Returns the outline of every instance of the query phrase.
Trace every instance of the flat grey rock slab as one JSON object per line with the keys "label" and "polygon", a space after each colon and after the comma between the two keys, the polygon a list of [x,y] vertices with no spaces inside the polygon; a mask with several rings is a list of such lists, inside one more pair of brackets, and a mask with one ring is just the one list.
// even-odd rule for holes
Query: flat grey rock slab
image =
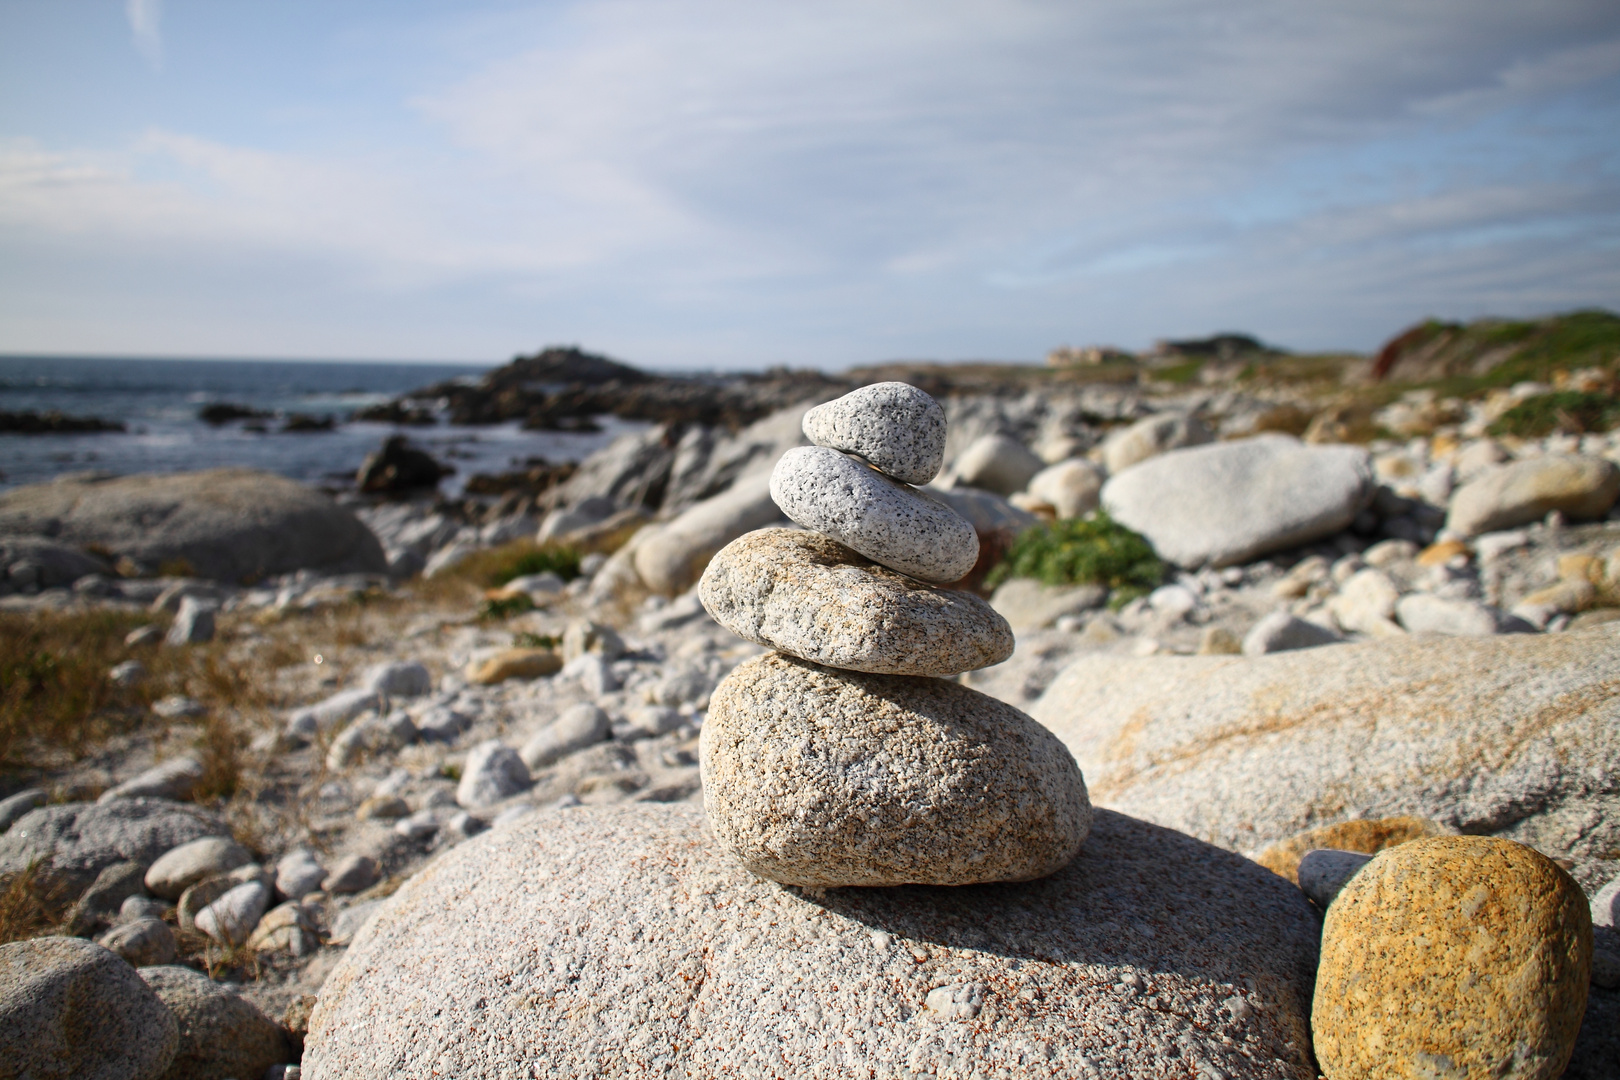
{"label": "flat grey rock slab", "polygon": [[1593,780],[1620,773],[1620,623],[1546,635],[1514,634],[1482,638],[1391,638],[1254,657],[1082,657],[1065,669],[1030,712],[1065,741],[1083,769],[1094,801],[1201,837],[1231,850],[1251,852],[1310,828],[1353,819],[1416,815],[1464,833],[1501,835],[1574,862],[1576,880],[1591,890],[1613,873],[1607,853],[1620,849],[1620,820],[1609,808],[1613,793]]}
{"label": "flat grey rock slab", "polygon": [[700,738],[705,805],[715,834],[725,848],[755,874],[790,884],[810,886],[925,884],[949,885],[1034,879],[1070,862],[1089,829],[1091,810],[1079,769],[1062,743],[1016,708],[949,680],[840,671],[771,652],[741,664],[716,688]]}
{"label": "flat grey rock slab", "polygon": [[942,503],[919,490],[897,482],[838,451],[823,447],[802,447],[787,451],[777,463],[770,478],[770,493],[776,504],[790,519],[808,529],[824,533],[879,564],[929,583],[947,583],[960,580],[974,567],[980,547],[972,524]]}
{"label": "flat grey rock slab", "polygon": [[309,568],[330,572],[385,572],[388,563],[378,540],[352,512],[319,491],[283,477],[256,470],[235,468],[186,473],[132,475],[110,479],[61,478],[50,483],[20,487],[0,494],[0,534],[50,535],[56,542],[96,547],[153,566],[184,560],[197,576],[233,582]]}
{"label": "flat grey rock slab", "polygon": [[803,419],[803,433],[815,445],[858,455],[887,475],[908,484],[924,484],[936,477],[942,464],[946,438],[946,416],[935,398],[903,382],[884,382],[867,386],[808,410]]}
{"label": "flat grey rock slab", "polygon": [[37,1080],[159,1080],[171,1063],[179,1040],[175,1017],[123,958],[103,947],[78,938],[48,937],[0,945],[0,1068],[7,1076]]}
{"label": "flat grey rock slab", "polygon": [[137,798],[117,800],[106,804],[68,803],[44,806],[28,812],[0,837],[0,874],[17,873],[38,858],[53,873],[81,890],[88,887],[104,868],[123,861],[150,864],[172,848],[204,836],[228,834],[228,827],[217,816],[194,806],[158,799]]}
{"label": "flat grey rock slab", "polygon": [[1345,529],[1370,500],[1376,487],[1369,454],[1363,448],[1347,446],[1309,446],[1287,435],[1265,435],[1254,438],[1169,451],[1120,472],[1103,485],[1102,505],[1119,522],[1144,535],[1163,559],[1184,567],[1235,565]]}
{"label": "flat grey rock slab", "polygon": [[713,558],[699,583],[704,608],[722,626],[745,639],[818,663],[838,668],[877,673],[946,676],[1000,662],[1012,654],[1015,639],[1007,621],[982,599],[969,592],[936,589],[884,568],[827,536],[792,529],[765,529],[739,537]]}
{"label": "flat grey rock slab", "polygon": [[1171,831],[1105,811],[1077,860],[1055,876],[1028,884],[833,890],[814,895],[754,878],[721,853],[699,809],[679,804],[545,811],[457,847],[410,880],[360,933],[326,982],[312,1017],[302,1067],[308,1080],[449,1076],[472,1080],[525,1076],[849,1077],[960,1076],[1113,1080],[1148,1076],[1312,1079],[1307,1021],[1318,937],[1317,919],[1298,889],[1250,862]]}

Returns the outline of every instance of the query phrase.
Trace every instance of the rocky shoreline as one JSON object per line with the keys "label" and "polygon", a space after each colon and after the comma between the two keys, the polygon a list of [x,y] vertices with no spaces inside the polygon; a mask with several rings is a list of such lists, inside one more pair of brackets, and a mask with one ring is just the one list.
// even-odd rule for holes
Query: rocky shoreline
{"label": "rocky shoreline", "polygon": [[[88,751],[37,753],[0,800],[0,875],[44,874],[66,898],[51,927],[72,936],[0,944],[0,1010],[12,1059],[68,1054],[40,1036],[52,1001],[81,991],[152,1020],[138,1040],[101,1027],[75,1031],[67,1043],[104,1065],[123,1044],[126,1062],[106,1075],[507,1075],[529,1065],[568,1074],[1348,1076],[1312,1016],[1364,932],[1334,928],[1342,877],[1300,865],[1317,847],[1417,860],[1427,843],[1490,841],[1540,860],[1503,874],[1552,874],[1596,923],[1588,990],[1511,1006],[1558,1012],[1540,1075],[1605,1076],[1620,1053],[1620,953],[1612,928],[1620,872],[1620,744],[1612,689],[1620,651],[1620,437],[1616,433],[1489,436],[1502,414],[1553,386],[1512,387],[1473,401],[1397,398],[1380,426],[1410,433],[1361,446],[1266,430],[1278,402],[1235,388],[1097,384],[943,396],[937,476],[822,411],[848,387],[765,381],[755,405],[715,404],[714,424],[674,420],[623,438],[550,487],[469,512],[427,497],[303,501],[304,495],[249,476],[47,484],[0,495],[0,617],[125,619],[135,631],[107,677],[158,686],[181,656],[209,657],[178,693]],[[948,697],[1030,716],[1078,762],[1096,812],[1069,867],[1034,883],[850,889],[841,874],[776,884],[744,871],[807,842],[795,816],[740,865],[737,809],[704,788],[724,760],[728,784],[753,783],[764,753],[810,735],[782,735],[730,759],[700,745],[734,729],[744,747],[758,709],[799,695],[864,693],[937,723]],[[985,577],[1033,525],[1080,520],[1098,509],[1147,539],[1166,567],[1137,597],[1097,585]],[[561,572],[534,570],[482,594],[470,575],[505,544],[577,554]],[[211,796],[210,730],[238,736],[235,796]],[[226,700],[207,670],[249,672],[253,700]],[[910,700],[883,680],[939,682],[945,697]],[[1535,925],[1538,936],[1579,935],[1562,907]],[[1437,994],[1441,975],[1400,979],[1388,993]],[[850,791],[870,813],[906,800]],[[1420,872],[1457,876],[1436,846]],[[556,392],[538,388],[506,399],[515,411]],[[897,842],[874,817],[872,851]]]}

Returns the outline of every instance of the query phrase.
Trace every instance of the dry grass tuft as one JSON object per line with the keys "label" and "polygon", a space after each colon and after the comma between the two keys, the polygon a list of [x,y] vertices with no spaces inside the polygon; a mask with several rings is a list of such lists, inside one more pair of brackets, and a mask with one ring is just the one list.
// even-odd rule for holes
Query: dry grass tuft
{"label": "dry grass tuft", "polygon": [[39,937],[57,929],[72,899],[60,883],[42,871],[41,865],[37,860],[22,871],[0,879],[0,944]]}
{"label": "dry grass tuft", "polygon": [[148,620],[137,614],[96,610],[88,613],[0,613],[0,768],[34,763],[37,750],[64,750],[73,755],[129,723],[128,709],[150,703],[141,688],[122,690],[111,683],[107,670],[129,655],[122,639],[133,628]]}

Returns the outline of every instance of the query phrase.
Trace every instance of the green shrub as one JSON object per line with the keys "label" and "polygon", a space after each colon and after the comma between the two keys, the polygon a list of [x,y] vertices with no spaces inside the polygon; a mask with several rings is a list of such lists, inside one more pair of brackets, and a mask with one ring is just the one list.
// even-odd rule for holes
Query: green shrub
{"label": "green shrub", "polygon": [[1011,577],[1032,577],[1050,585],[1099,584],[1113,590],[1111,604],[1118,606],[1157,587],[1163,580],[1165,567],[1145,538],[1112,520],[1105,511],[1099,510],[1089,518],[1068,520],[1027,530],[1015,540],[1006,557],[991,573],[986,583],[992,587]]}
{"label": "green shrub", "polygon": [[520,540],[491,549],[474,553],[452,568],[449,575],[457,579],[469,581],[486,588],[500,587],[518,577],[552,571],[568,582],[579,576],[580,553],[571,547],[537,543],[531,540]]}
{"label": "green shrub", "polygon": [[1539,437],[1558,431],[1574,434],[1608,431],[1620,424],[1620,399],[1608,394],[1576,391],[1559,391],[1528,398],[1511,408],[1489,427],[1489,434]]}

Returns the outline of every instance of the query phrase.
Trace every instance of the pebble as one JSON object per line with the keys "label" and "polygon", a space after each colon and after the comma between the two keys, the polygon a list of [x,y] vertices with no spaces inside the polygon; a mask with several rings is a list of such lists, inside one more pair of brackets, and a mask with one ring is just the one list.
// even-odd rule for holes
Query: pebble
{"label": "pebble", "polygon": [[466,809],[482,809],[503,801],[527,789],[532,783],[532,777],[519,754],[496,739],[490,739],[472,748],[465,761],[456,794],[457,804]]}
{"label": "pebble", "polygon": [[125,637],[124,642],[127,647],[137,648],[156,644],[164,640],[165,631],[162,627],[155,625],[145,625],[130,631]]}
{"label": "pebble", "polygon": [[1374,854],[1387,848],[1416,839],[1450,834],[1455,831],[1429,819],[1406,815],[1378,818],[1360,818],[1305,830],[1268,846],[1253,857],[1257,863],[1298,885],[1298,866],[1305,855],[1313,850],[1328,849]]}
{"label": "pebble", "polygon": [[290,715],[285,731],[288,738],[296,742],[307,742],[322,734],[329,733],[366,712],[382,708],[382,700],[376,692],[365,688],[356,688],[335,694],[319,703],[296,710]]}
{"label": "pebble", "polygon": [[439,812],[433,808],[427,808],[402,817],[394,824],[394,832],[410,841],[418,841],[430,838],[439,830]]}
{"label": "pebble", "polygon": [[362,678],[362,687],[377,694],[389,697],[416,697],[431,693],[433,684],[431,673],[422,663],[413,661],[383,663],[370,668]]}
{"label": "pebble", "polygon": [[1033,879],[1055,871],[1074,857],[1090,826],[1091,808],[1075,761],[1053,735],[1013,707],[951,681],[839,671],[774,653],[741,664],[718,686],[700,736],[705,811],[719,843],[755,874],[787,884],[810,886],[949,884]]}
{"label": "pebble", "polygon": [[1345,580],[1337,596],[1333,597],[1328,606],[1339,625],[1346,630],[1376,636],[1399,635],[1405,631],[1393,621],[1401,592],[1387,574],[1377,568],[1358,569]]}
{"label": "pebble", "polygon": [[1595,926],[1620,927],[1620,874],[1599,889],[1590,904],[1592,920]]}
{"label": "pebble", "polygon": [[1473,600],[1443,597],[1422,593],[1413,593],[1400,598],[1396,606],[1396,616],[1401,626],[1410,633],[1419,634],[1423,633],[1456,636],[1488,636],[1499,632],[1500,615],[1487,605]]}
{"label": "pebble", "polygon": [[213,602],[201,600],[195,597],[187,596],[181,600],[179,609],[165,637],[165,642],[172,647],[211,641],[215,635],[215,606]]}
{"label": "pebble", "polygon": [[147,916],[124,922],[99,938],[102,945],[136,967],[170,963],[174,960],[177,952],[174,936],[167,924],[158,917]]}
{"label": "pebble", "polygon": [[164,1076],[175,1056],[179,1035],[176,1018],[127,961],[100,945],[73,937],[46,937],[0,944],[0,1067],[9,1076],[39,1080],[74,1080],[105,1077],[154,1078]]}
{"label": "pebble", "polygon": [[14,823],[35,808],[45,805],[48,800],[47,791],[37,788],[29,788],[18,792],[0,801],[0,834],[9,830]]}
{"label": "pebble", "polygon": [[449,743],[454,741],[472,724],[472,719],[464,714],[446,705],[432,706],[416,718],[417,736],[424,741]]}
{"label": "pebble", "polygon": [[1017,439],[1001,434],[987,434],[974,441],[951,463],[950,476],[953,483],[985,490],[1001,496],[1007,496],[1024,490],[1035,476],[1045,467],[1045,463]]}
{"label": "pebble", "polygon": [[554,650],[542,648],[513,648],[503,650],[484,660],[471,663],[467,666],[466,675],[469,682],[482,685],[494,685],[510,679],[529,680],[554,674],[563,667],[563,660]]}
{"label": "pebble", "polygon": [[355,813],[360,820],[393,820],[402,818],[411,812],[406,801],[396,795],[374,795],[362,801]]}
{"label": "pebble", "polygon": [[308,849],[298,848],[283,855],[276,864],[275,885],[277,892],[283,897],[297,899],[320,888],[326,876],[326,871]]}
{"label": "pebble", "polygon": [[1104,479],[1102,472],[1089,461],[1079,458],[1072,458],[1044,468],[1031,479],[1025,491],[1025,503],[1051,507],[1057,518],[1064,520],[1083,517],[1097,508]]}
{"label": "pebble", "polygon": [[259,922],[247,942],[248,947],[256,952],[285,951],[294,956],[303,956],[313,952],[319,944],[315,921],[307,909],[300,903],[294,901],[279,905],[267,912]]}
{"label": "pebble", "polygon": [[146,889],[153,895],[176,901],[188,887],[205,878],[225,873],[252,861],[252,855],[248,850],[229,838],[216,836],[198,839],[170,850],[156,860],[147,871],[145,878]]}
{"label": "pebble", "polygon": [[686,719],[677,709],[665,706],[648,706],[629,711],[623,724],[614,725],[612,730],[615,738],[622,742],[626,742],[663,735],[678,728]]}
{"label": "pebble", "polygon": [[619,689],[621,684],[610,663],[598,653],[587,653],[567,662],[560,675],[577,680],[581,690],[592,699],[598,699]]}
{"label": "pebble", "polygon": [[203,765],[194,758],[179,757],[155,766],[103,793],[97,801],[103,803],[122,798],[149,797],[188,800],[204,775]]}
{"label": "pebble", "polygon": [[1213,442],[1214,432],[1202,418],[1189,413],[1165,413],[1147,417],[1111,434],[1103,445],[1103,459],[1109,474],[1116,475],[1139,463],[1174,449],[1201,445]]}
{"label": "pebble", "polygon": [[800,447],[788,451],[779,460],[771,476],[770,491],[777,504],[789,518],[808,529],[824,533],[879,564],[927,582],[944,583],[958,581],[970,571],[978,558],[979,544],[972,525],[953,510],[924,493],[894,481],[834,450],[820,447]]}
{"label": "pebble", "polygon": [[1520,1080],[1556,1080],[1570,1058],[1586,1004],[1592,942],[1587,900],[1566,873],[1533,849],[1496,837],[1458,836],[1420,839],[1381,852],[1346,884],[1326,913],[1312,1017],[1316,1056],[1328,1080],[1381,1076],[1512,1076]]}
{"label": "pebble", "polygon": [[1102,607],[1107,602],[1109,591],[1105,586],[1089,584],[1071,585],[1049,585],[1036,579],[1015,577],[998,584],[988,603],[1007,623],[1015,633],[1025,633],[1053,626],[1066,616],[1073,616]]}
{"label": "pebble", "polygon": [[374,858],[362,855],[351,855],[338,860],[331,868],[321,886],[327,892],[337,894],[356,893],[368,888],[380,879],[380,867]]}
{"label": "pebble", "polygon": [[249,882],[233,887],[196,914],[194,923],[198,929],[220,943],[234,946],[244,944],[268,908],[271,897],[270,888],[259,882]]}
{"label": "pebble", "polygon": [[159,700],[152,705],[152,713],[164,719],[180,719],[198,717],[206,713],[206,707],[195,699],[185,695],[173,694]]}
{"label": "pebble", "polygon": [[612,627],[589,620],[573,620],[565,629],[561,645],[563,661],[572,662],[588,654],[594,654],[606,662],[611,662],[624,654],[626,650],[623,640]]}
{"label": "pebble", "polygon": [[124,900],[118,910],[118,918],[121,923],[147,918],[160,918],[174,905],[155,898],[143,895],[131,895]]}
{"label": "pebble", "polygon": [[946,419],[943,409],[929,394],[902,382],[884,382],[863,387],[807,411],[801,424],[804,435],[815,445],[858,455],[887,475],[908,484],[925,484],[938,475],[945,451]]}
{"label": "pebble", "polygon": [[972,593],[935,589],[883,568],[829,537],[788,529],[764,529],[739,537],[714,557],[700,581],[700,596],[706,610],[720,625],[747,640],[827,666],[877,673],[943,676],[995,664],[1011,655],[1014,645],[1013,630],[993,607]]}
{"label": "pebble", "polygon": [[566,709],[549,725],[527,741],[519,751],[519,755],[530,770],[542,769],[568,755],[605,740],[610,734],[610,719],[601,708],[589,703],[580,703]]}
{"label": "pebble", "polygon": [[379,900],[360,902],[347,908],[334,920],[328,939],[331,944],[342,945],[349,944],[377,912],[383,902]]}
{"label": "pebble", "polygon": [[1298,883],[1301,891],[1321,909],[1326,910],[1345,885],[1373,856],[1365,853],[1332,849],[1317,849],[1306,853],[1300,861],[1297,869]]}
{"label": "pebble", "polygon": [[1244,655],[1251,656],[1317,647],[1341,642],[1345,639],[1334,630],[1292,615],[1285,611],[1277,611],[1260,619],[1243,638],[1241,650]]}
{"label": "pebble", "polygon": [[1460,488],[1451,499],[1445,528],[1462,538],[1536,522],[1555,510],[1572,519],[1596,519],[1606,514],[1620,495],[1620,466],[1603,458],[1575,455],[1547,454],[1489,468]]}
{"label": "pebble", "polygon": [[143,880],[147,867],[139,862],[128,861],[110,865],[101,870],[92,885],[81,894],[74,906],[73,921],[91,925],[99,921],[100,917],[116,912],[127,899],[144,891]]}
{"label": "pebble", "polygon": [[365,760],[394,752],[416,741],[418,730],[408,714],[402,710],[395,710],[383,715],[363,716],[338,734],[329,748],[326,760],[328,770],[337,771],[359,763]]}

